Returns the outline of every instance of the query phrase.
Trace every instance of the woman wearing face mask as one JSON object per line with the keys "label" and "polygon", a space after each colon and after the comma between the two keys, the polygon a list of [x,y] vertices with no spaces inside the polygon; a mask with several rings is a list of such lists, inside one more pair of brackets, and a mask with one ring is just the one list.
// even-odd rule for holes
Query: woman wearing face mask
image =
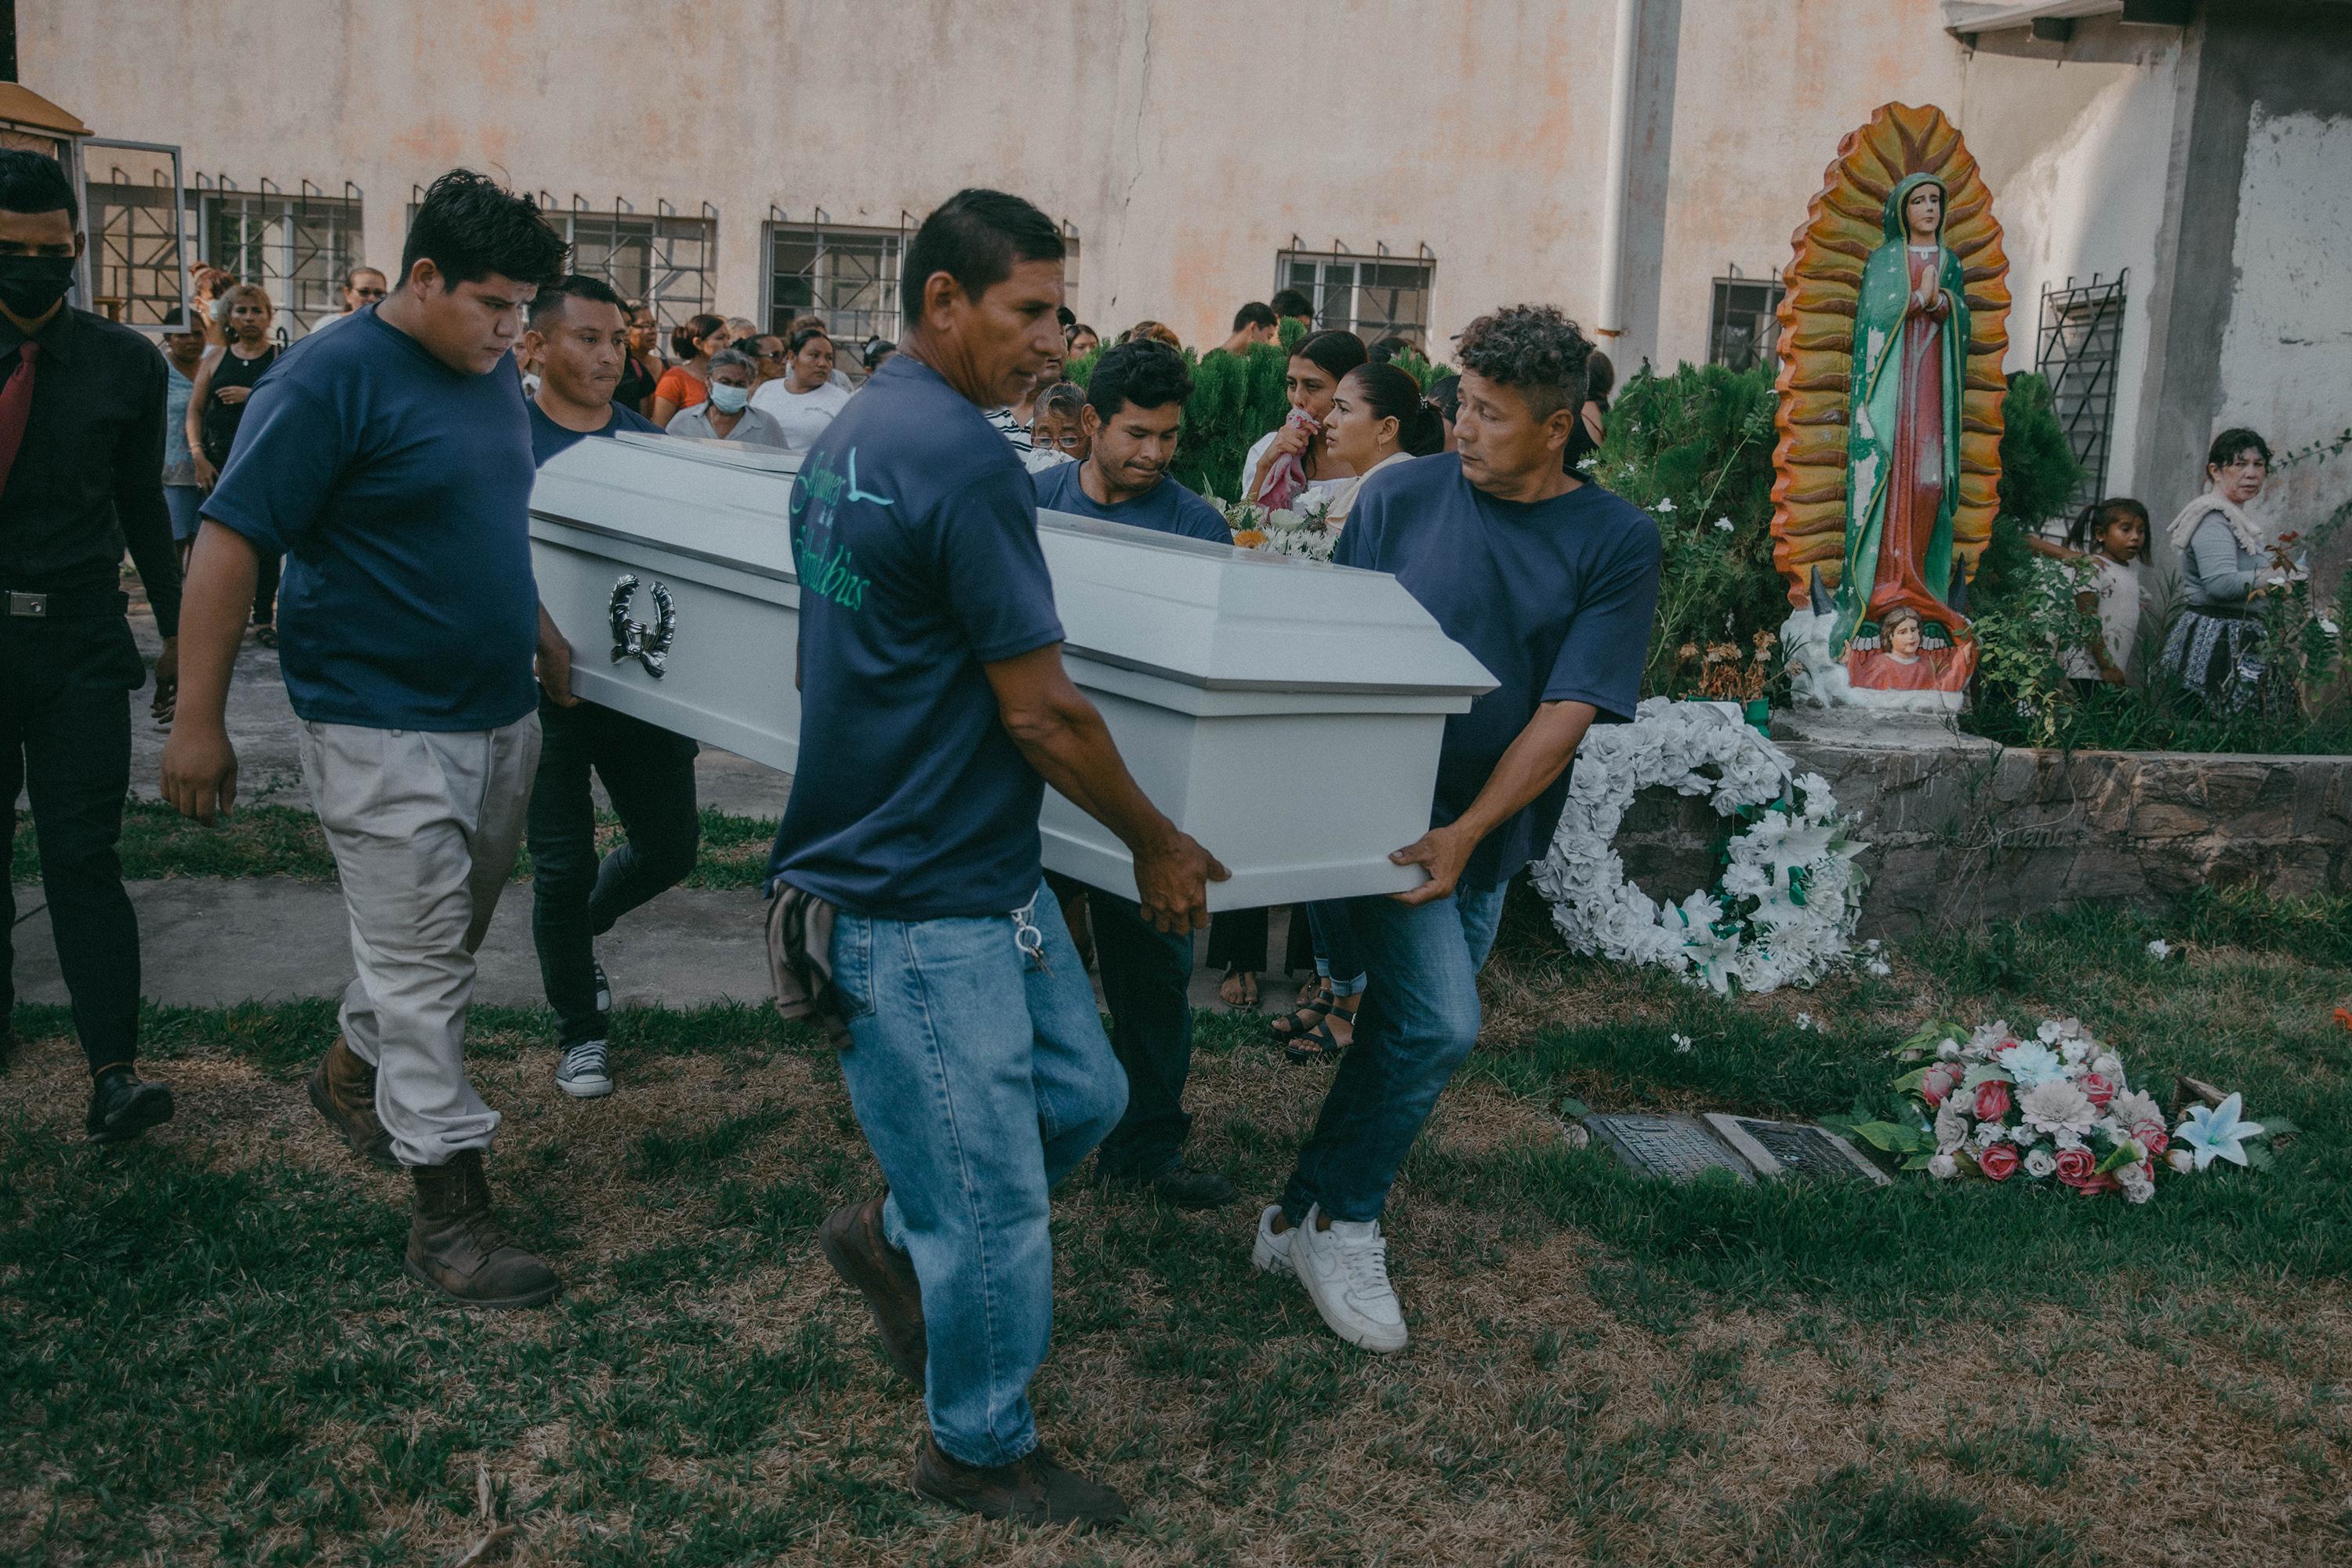
{"label": "woman wearing face mask", "polygon": [[802,327],[793,332],[786,345],[784,375],[760,385],[751,404],[755,411],[762,412],[779,429],[785,450],[805,452],[845,406],[850,395],[835,381],[835,355],[832,339],[819,327]]}
{"label": "woman wearing face mask", "polygon": [[1320,433],[1340,380],[1369,358],[1363,343],[1351,332],[1324,330],[1303,340],[1289,360],[1285,384],[1292,412],[1284,424],[1260,439],[1246,455],[1243,468],[1245,499],[1277,507],[1294,507],[1328,495],[1334,480],[1351,477],[1352,472],[1328,451]]}
{"label": "woman wearing face mask", "polygon": [[751,356],[735,349],[723,349],[710,358],[707,399],[702,403],[678,411],[665,427],[667,433],[686,437],[730,441],[781,449],[786,448],[786,434],[768,414],[749,405],[757,365]]}
{"label": "woman wearing face mask", "polygon": [[1032,432],[1032,448],[1024,464],[1033,474],[1073,461],[1084,461],[1091,447],[1081,416],[1086,396],[1085,391],[1075,384],[1059,380],[1036,395]]}
{"label": "woman wearing face mask", "polygon": [[1362,485],[1379,469],[1398,461],[1443,450],[1443,422],[1410,374],[1391,363],[1367,363],[1347,374],[1336,390],[1324,426],[1324,442],[1328,452],[1355,475],[1335,486],[1329,517],[1334,526],[1342,523]]}
{"label": "woman wearing face mask", "polygon": [[[253,386],[274,363],[281,351],[271,336],[274,310],[268,293],[257,286],[239,283],[226,290],[227,343],[225,349],[211,351],[193,380],[185,425],[197,486],[209,492],[227,461]],[[264,551],[258,561],[253,615],[257,640],[266,647],[275,647],[274,610],[282,557]]]}
{"label": "woman wearing face mask", "polygon": [[655,389],[652,419],[667,430],[670,420],[681,410],[699,404],[707,398],[709,367],[714,356],[728,348],[730,341],[724,319],[711,313],[693,315],[672,333],[672,346],[677,361],[661,375]]}

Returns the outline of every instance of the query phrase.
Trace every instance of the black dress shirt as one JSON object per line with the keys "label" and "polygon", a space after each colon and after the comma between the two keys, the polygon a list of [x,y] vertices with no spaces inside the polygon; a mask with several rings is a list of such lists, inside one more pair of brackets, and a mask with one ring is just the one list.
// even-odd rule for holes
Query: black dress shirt
{"label": "black dress shirt", "polygon": [[[34,337],[40,348],[26,431],[0,499],[0,590],[58,593],[116,585],[126,544],[146,590],[161,636],[176,637],[181,582],[162,480],[165,440],[166,364],[159,350],[139,332],[68,305]],[[0,316],[0,384],[17,370],[24,333]]]}

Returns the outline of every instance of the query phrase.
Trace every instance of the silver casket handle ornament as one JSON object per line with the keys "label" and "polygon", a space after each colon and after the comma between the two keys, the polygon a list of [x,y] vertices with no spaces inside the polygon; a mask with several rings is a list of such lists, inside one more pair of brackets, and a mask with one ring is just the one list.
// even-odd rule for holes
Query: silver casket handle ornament
{"label": "silver casket handle ornament", "polygon": [[666,674],[666,656],[676,635],[676,615],[672,597],[665,584],[656,579],[650,586],[656,615],[651,624],[630,620],[629,614],[639,581],[634,574],[624,574],[615,581],[609,602],[608,614],[613,640],[611,661],[615,664],[635,657],[652,678],[659,679]]}

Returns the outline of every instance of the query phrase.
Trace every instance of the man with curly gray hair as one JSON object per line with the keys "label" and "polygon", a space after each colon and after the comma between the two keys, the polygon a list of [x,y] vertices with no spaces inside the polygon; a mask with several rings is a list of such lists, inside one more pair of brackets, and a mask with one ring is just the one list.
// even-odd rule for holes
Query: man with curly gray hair
{"label": "man with curly gray hair", "polygon": [[1386,466],[1359,490],[1334,560],[1390,573],[1497,679],[1497,687],[1446,722],[1428,833],[1390,858],[1423,868],[1428,879],[1409,892],[1345,901],[1371,981],[1353,1037],[1281,1202],[1262,1213],[1253,1260],[1263,1270],[1297,1276],[1328,1324],[1344,1340],[1379,1352],[1402,1348],[1408,1331],[1387,1273],[1379,1221],[1397,1173],[1446,1083],[1475,1043],[1482,1018],[1475,981],[1494,940],[1507,880],[1549,843],[1566,798],[1570,764],[1590,725],[1633,717],[1659,590],[1661,545],[1655,523],[1630,503],[1563,469],[1563,455],[1583,405],[1590,341],[1556,308],[1521,304],[1477,319],[1459,338],[1458,449]]}

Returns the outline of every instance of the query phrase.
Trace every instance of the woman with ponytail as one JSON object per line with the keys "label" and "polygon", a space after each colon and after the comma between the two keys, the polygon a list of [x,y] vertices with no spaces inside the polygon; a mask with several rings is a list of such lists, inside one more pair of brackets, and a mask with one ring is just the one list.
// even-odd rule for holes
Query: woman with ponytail
{"label": "woman with ponytail", "polygon": [[1244,500],[1279,509],[1329,493],[1334,480],[1352,477],[1352,471],[1329,452],[1322,437],[1322,426],[1340,381],[1353,369],[1367,363],[1367,349],[1352,332],[1333,330],[1316,332],[1300,342],[1290,359],[1285,383],[1292,412],[1284,424],[1260,439],[1246,456],[1243,467]]}
{"label": "woman with ponytail", "polygon": [[1443,418],[1409,374],[1391,363],[1368,363],[1347,373],[1335,392],[1323,428],[1326,449],[1355,476],[1339,482],[1333,490],[1329,520],[1335,527],[1341,523],[1361,486],[1376,470],[1411,458],[1430,455],[1444,449],[1444,431]]}

